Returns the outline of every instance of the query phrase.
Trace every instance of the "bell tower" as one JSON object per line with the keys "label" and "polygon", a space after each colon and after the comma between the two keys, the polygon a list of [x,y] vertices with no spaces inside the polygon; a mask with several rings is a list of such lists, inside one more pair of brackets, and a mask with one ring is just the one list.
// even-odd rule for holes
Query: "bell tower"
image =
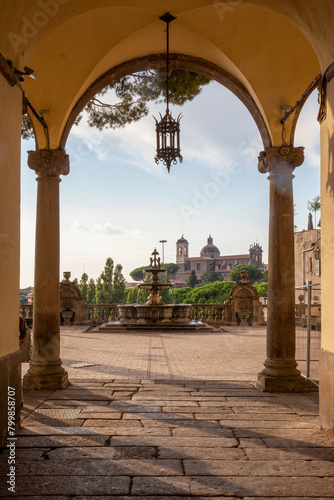
{"label": "bell tower", "polygon": [[[182,236],[176,243],[176,264],[180,266],[181,269],[181,267],[185,265],[188,260],[189,256],[188,249],[189,245],[188,241],[184,238],[184,234]],[[185,271],[184,266],[183,268]]]}
{"label": "bell tower", "polygon": [[250,246],[249,251],[249,264],[254,266],[258,268],[261,268],[263,264],[262,261],[262,255],[263,251],[261,246],[257,243],[257,242]]}

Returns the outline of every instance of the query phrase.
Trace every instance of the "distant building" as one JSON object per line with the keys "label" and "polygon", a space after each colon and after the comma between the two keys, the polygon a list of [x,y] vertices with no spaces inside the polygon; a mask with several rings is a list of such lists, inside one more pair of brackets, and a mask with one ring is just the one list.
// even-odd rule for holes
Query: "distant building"
{"label": "distant building", "polygon": [[[321,250],[321,229],[313,229],[309,223],[309,229],[294,233],[295,261],[295,286],[298,287],[306,285],[309,280],[314,284],[317,283],[321,283],[321,277],[320,260],[315,259],[315,249]],[[321,304],[321,285],[312,288],[312,304]],[[296,290],[295,295],[296,299],[297,304],[299,295],[304,295],[306,303],[307,294],[306,290]]]}
{"label": "distant building", "polygon": [[198,278],[209,269],[214,259],[215,262],[215,271],[221,274],[223,280],[229,281],[229,274],[233,268],[240,264],[247,264],[255,266],[261,270],[265,270],[267,266],[263,264],[262,259],[263,249],[257,242],[251,245],[247,254],[222,256],[219,249],[213,243],[213,238],[209,235],[207,243],[202,249],[199,257],[189,257],[189,244],[183,235],[176,243],[176,263],[179,267],[176,277],[176,282],[185,283],[187,279],[190,275],[192,270],[194,270]]}

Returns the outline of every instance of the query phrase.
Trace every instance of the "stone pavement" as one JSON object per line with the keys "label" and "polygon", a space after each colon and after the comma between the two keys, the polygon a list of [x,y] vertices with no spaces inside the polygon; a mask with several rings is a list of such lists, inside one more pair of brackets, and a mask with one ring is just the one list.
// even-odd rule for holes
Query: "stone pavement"
{"label": "stone pavement", "polygon": [[[6,484],[8,469],[8,449],[0,457],[0,498],[36,499],[93,499],[146,500],[229,499],[259,500],[283,498],[287,500],[334,499],[334,439],[320,430],[318,423],[318,394],[314,392],[303,394],[274,394],[258,392],[253,385],[253,372],[260,370],[251,357],[263,359],[263,334],[239,330],[202,339],[188,338],[188,334],[152,334],[151,340],[143,335],[123,334],[123,339],[111,335],[104,339],[105,349],[109,354],[95,366],[68,370],[73,383],[65,390],[25,393],[22,426],[16,440],[16,493],[9,493]],[[67,367],[82,360],[74,346],[84,335],[74,328],[61,334],[72,338],[62,352],[68,354]],[[84,361],[96,362],[101,349],[88,338],[90,347]],[[248,358],[249,362],[245,368],[250,380],[242,380],[241,365]],[[151,354],[151,372],[147,368],[150,341],[152,350],[157,347],[157,355]],[[262,352],[257,355],[250,349],[253,341]],[[228,380],[226,376],[231,373],[235,362],[235,379]],[[127,362],[132,363],[130,374],[126,379]],[[133,373],[141,373],[140,377],[134,377]]]}
{"label": "stone pavement", "polygon": [[[104,333],[88,332],[84,333],[85,327],[81,326],[61,327],[61,358],[70,378],[87,376],[92,379],[115,378],[159,379],[242,380],[246,381],[255,380],[258,372],[262,369],[266,351],[266,327],[249,328],[225,327],[226,332],[219,330],[215,332],[179,332],[152,333],[138,332]],[[94,366],[73,367],[83,362]],[[23,374],[27,370],[28,364],[23,362]]]}

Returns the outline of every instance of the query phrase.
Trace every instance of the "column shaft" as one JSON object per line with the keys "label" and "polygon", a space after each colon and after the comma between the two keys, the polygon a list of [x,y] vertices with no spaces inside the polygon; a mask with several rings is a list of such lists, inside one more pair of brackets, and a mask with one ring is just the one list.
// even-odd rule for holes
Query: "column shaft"
{"label": "column shaft", "polygon": [[295,359],[295,300],[294,259],[294,224],[293,209],[292,168],[283,168],[279,174],[273,173],[269,176],[270,186],[269,246],[268,270],[268,298],[269,296],[267,325],[269,333],[267,345],[267,358],[272,359]]}
{"label": "column shaft", "polygon": [[60,352],[60,305],[59,282],[60,241],[59,212],[59,192],[60,174],[68,174],[68,157],[63,150],[43,150],[29,152],[29,166],[38,173],[35,255],[34,313],[33,318],[33,351],[29,369],[24,379],[24,386],[27,390],[36,389],[50,389],[63,387],[68,384],[67,374],[61,365]]}
{"label": "column shaft", "polygon": [[269,172],[270,192],[268,281],[268,308],[267,331],[267,357],[264,364],[264,368],[258,377],[258,386],[261,390],[274,391],[299,391],[305,388],[304,380],[297,369],[297,363],[295,359],[295,292],[294,269],[294,225],[293,202],[293,189],[292,184],[294,168],[303,162],[303,148],[295,148],[282,146],[269,148],[260,156],[259,168],[262,173]]}

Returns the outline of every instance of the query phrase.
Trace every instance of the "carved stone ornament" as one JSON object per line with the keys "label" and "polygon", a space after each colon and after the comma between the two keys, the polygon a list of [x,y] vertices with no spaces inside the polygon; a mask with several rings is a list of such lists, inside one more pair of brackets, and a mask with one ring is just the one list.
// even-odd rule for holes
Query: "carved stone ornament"
{"label": "carved stone ornament", "polygon": [[35,151],[28,151],[28,167],[35,171],[39,177],[58,177],[61,175],[66,175],[70,172],[69,159],[69,155],[66,154],[64,149],[43,149]]}
{"label": "carved stone ornament", "polygon": [[271,171],[278,167],[281,168],[288,167],[293,170],[302,164],[304,160],[304,147],[294,147],[287,145],[283,145],[281,146],[269,147],[265,148],[265,151],[261,151],[258,158],[258,170],[262,173],[266,173]]}

